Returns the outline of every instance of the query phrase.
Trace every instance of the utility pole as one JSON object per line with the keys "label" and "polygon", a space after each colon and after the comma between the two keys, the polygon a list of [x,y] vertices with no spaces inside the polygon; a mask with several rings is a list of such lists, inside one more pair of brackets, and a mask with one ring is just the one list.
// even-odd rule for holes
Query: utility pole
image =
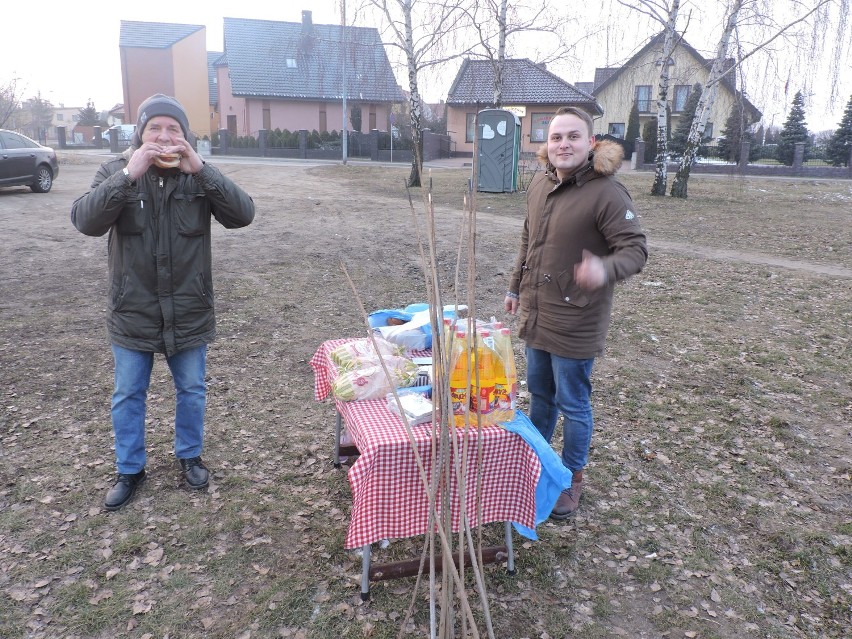
{"label": "utility pole", "polygon": [[346,166],[348,151],[347,107],[347,74],[346,43],[346,0],[341,0],[341,48],[342,82],[342,163]]}

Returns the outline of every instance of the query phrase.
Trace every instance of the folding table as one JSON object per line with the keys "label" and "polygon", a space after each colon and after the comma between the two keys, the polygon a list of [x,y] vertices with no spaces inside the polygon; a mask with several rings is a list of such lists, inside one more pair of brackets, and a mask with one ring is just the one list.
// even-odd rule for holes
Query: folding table
{"label": "folding table", "polygon": [[[334,462],[338,461],[341,433],[344,426],[358,450],[359,457],[347,472],[353,499],[350,522],[345,543],[347,549],[362,548],[362,600],[369,598],[370,562],[370,545],[383,539],[404,538],[428,533],[428,493],[423,484],[411,443],[401,419],[388,409],[386,399],[347,401],[335,401],[337,415]],[[494,522],[505,522],[508,571],[514,572],[511,521],[531,529],[535,527],[535,491],[541,468],[539,458],[520,436],[495,425],[467,431],[467,471],[464,478],[467,518],[471,526]],[[322,401],[330,394],[331,384],[338,372],[329,354],[348,339],[324,341],[310,361],[315,377],[315,400]],[[412,426],[413,436],[428,479],[432,473],[432,423]],[[461,511],[458,487],[454,476],[450,482],[449,503],[453,533],[460,529]],[[464,429],[454,428],[452,432],[460,458],[465,443]],[[481,505],[476,504],[476,489],[479,479],[479,439],[482,445]]]}

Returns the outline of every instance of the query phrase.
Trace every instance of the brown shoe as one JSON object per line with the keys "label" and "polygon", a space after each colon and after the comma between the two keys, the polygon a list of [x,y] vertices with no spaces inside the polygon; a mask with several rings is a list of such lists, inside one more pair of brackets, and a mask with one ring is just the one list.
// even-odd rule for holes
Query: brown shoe
{"label": "brown shoe", "polygon": [[572,483],[570,489],[562,491],[550,515],[551,519],[559,521],[567,519],[577,512],[583,488],[583,483],[581,479]]}

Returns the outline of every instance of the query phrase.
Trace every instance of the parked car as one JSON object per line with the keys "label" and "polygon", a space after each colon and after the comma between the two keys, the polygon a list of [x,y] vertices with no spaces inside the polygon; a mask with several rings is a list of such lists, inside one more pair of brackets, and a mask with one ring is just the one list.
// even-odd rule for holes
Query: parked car
{"label": "parked car", "polygon": [[46,193],[50,191],[54,180],[59,174],[59,165],[54,149],[42,145],[27,137],[12,131],[0,129],[0,187],[22,185],[27,185],[36,193]]}

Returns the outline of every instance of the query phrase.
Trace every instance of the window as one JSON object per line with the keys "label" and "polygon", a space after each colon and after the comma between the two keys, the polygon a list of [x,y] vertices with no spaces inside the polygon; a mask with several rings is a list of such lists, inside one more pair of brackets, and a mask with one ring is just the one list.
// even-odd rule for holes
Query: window
{"label": "window", "polygon": [[64,114],[62,113],[57,113],[56,116],[57,121],[64,121]]}
{"label": "window", "polygon": [[713,136],[713,123],[708,122],[705,126],[703,137],[704,140],[712,140]]}
{"label": "window", "polygon": [[530,138],[531,142],[546,142],[550,122],[553,116],[552,113],[531,113],[531,127]]}
{"label": "window", "polygon": [[292,58],[287,58],[286,60],[286,64],[287,68],[296,68],[297,66],[296,60]]}
{"label": "window", "polygon": [[608,129],[608,134],[615,137],[619,138],[624,139],[625,133],[625,123],[610,123]]}
{"label": "window", "polygon": [[0,134],[0,140],[2,143],[0,146],[9,149],[38,148],[36,143],[29,139],[9,131],[2,131]]}
{"label": "window", "polygon": [[638,111],[641,113],[646,113],[651,112],[652,101],[651,94],[651,85],[637,85],[635,88],[635,97]]}
{"label": "window", "polygon": [[476,113],[466,113],[466,121],[465,142],[469,143],[474,142],[475,138],[475,133]]}
{"label": "window", "polygon": [[673,97],[673,112],[680,112],[684,111],[689,95],[691,86],[687,85],[675,85]]}

